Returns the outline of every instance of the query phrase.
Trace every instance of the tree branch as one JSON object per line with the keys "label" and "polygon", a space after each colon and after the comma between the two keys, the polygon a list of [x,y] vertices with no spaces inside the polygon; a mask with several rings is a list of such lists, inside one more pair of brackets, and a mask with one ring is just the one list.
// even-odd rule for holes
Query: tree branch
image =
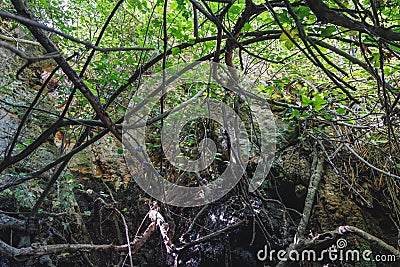
{"label": "tree branch", "polygon": [[335,25],[340,26],[363,33],[366,33],[373,36],[382,38],[386,40],[396,41],[400,41],[400,33],[394,32],[390,29],[380,28],[370,25],[365,22],[359,22],[352,19],[343,14],[343,12],[335,11],[331,9],[325,4],[320,0],[305,0],[306,3],[321,22],[326,23],[331,23]]}

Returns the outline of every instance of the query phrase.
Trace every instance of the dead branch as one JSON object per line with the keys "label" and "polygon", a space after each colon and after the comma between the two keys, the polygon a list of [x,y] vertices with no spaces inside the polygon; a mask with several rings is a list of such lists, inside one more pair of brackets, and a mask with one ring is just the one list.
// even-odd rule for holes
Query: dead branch
{"label": "dead branch", "polygon": [[304,208],[303,212],[303,216],[302,216],[299,224],[297,230],[297,236],[300,237],[304,237],[306,228],[310,217],[315,197],[316,193],[318,190],[319,183],[321,179],[323,171],[323,164],[324,160],[319,155],[315,154],[313,160],[312,166],[315,166],[314,172],[311,176]]}
{"label": "dead branch", "polygon": [[40,57],[30,57],[26,55],[22,52],[16,48],[5,42],[1,41],[0,42],[0,47],[2,47],[10,51],[23,59],[24,59],[31,63],[43,60],[45,60],[53,58],[60,56],[60,53],[58,52],[49,53]]}
{"label": "dead branch", "polygon": [[[296,251],[297,253],[301,253],[305,250],[309,250],[320,251],[334,245],[336,240],[340,238],[344,237],[350,234],[356,235],[366,240],[389,253],[395,256],[399,261],[400,257],[400,253],[397,249],[378,238],[356,227],[352,226],[339,226],[336,230],[323,233],[318,235],[312,239],[298,239],[291,245],[291,249],[287,251],[286,255],[290,255],[290,251]],[[286,266],[290,264],[288,257],[287,260],[279,262],[277,266]]]}
{"label": "dead branch", "polygon": [[34,243],[29,247],[21,248],[16,248],[8,244],[2,240],[0,240],[0,253],[13,258],[19,261],[23,261],[30,258],[45,255],[63,253],[70,252],[68,253],[87,251],[103,251],[110,250],[118,252],[129,252],[134,255],[146,242],[157,227],[159,228],[168,253],[172,252],[173,248],[174,248],[167,234],[168,230],[168,223],[166,223],[163,217],[158,210],[157,204],[153,206],[149,213],[149,217],[152,221],[141,236],[136,236],[133,241],[128,244],[123,245],[103,244],[105,245],[83,244],[67,244],[45,245]]}
{"label": "dead branch", "polygon": [[150,210],[148,215],[151,220],[153,221],[160,230],[161,235],[163,239],[163,242],[166,248],[167,252],[167,253],[171,253],[173,251],[174,247],[168,235],[169,225],[165,220],[158,210],[160,210],[159,209],[156,202],[154,202],[153,205],[152,209]]}
{"label": "dead branch", "polygon": [[[318,186],[322,176],[323,170],[323,164],[324,160],[315,152],[313,159],[312,166],[314,169],[310,179],[307,196],[305,202],[302,216],[300,220],[294,240],[292,244],[288,247],[286,251],[286,256],[293,250],[299,251],[303,247],[300,247],[306,244],[311,245],[302,239],[304,239],[305,232],[311,213],[314,201],[315,196],[318,189]],[[291,262],[289,261],[280,261],[277,266],[279,267],[286,266]],[[297,246],[302,245],[299,247]]]}
{"label": "dead branch", "polygon": [[0,35],[0,39],[2,39],[8,41],[19,43],[23,43],[37,46],[41,46],[41,44],[37,42],[29,40],[27,40],[19,38],[8,36],[1,34]]}
{"label": "dead branch", "polygon": [[123,245],[119,246],[111,244],[107,245],[79,244],[67,244],[45,245],[41,245],[34,242],[30,247],[22,248],[16,248],[7,244],[5,241],[0,240],[0,253],[13,258],[19,261],[23,261],[33,257],[36,257],[44,255],[63,253],[67,252],[71,253],[81,251],[101,251],[112,250],[118,252],[128,252],[130,246],[132,254],[136,253],[140,247],[144,245],[150,236],[156,229],[156,223],[152,222],[148,227],[142,236],[138,237],[128,245]]}
{"label": "dead branch", "polygon": [[377,167],[370,163],[358,154],[348,143],[340,134],[335,124],[331,123],[331,125],[337,135],[341,140],[341,141],[350,152],[359,159],[359,160],[372,169],[393,178],[400,179],[400,176],[399,176],[383,170]]}
{"label": "dead branch", "polygon": [[347,234],[351,233],[360,237],[379,247],[395,256],[399,259],[400,257],[400,251],[388,244],[382,240],[358,228],[353,226],[340,226],[337,231],[343,234]]}
{"label": "dead branch", "polygon": [[192,242],[184,244],[183,246],[176,248],[176,251],[180,251],[193,246],[207,241],[222,234],[229,232],[239,227],[247,222],[247,220],[241,220],[241,221],[222,229],[210,234],[203,237],[199,238]]}
{"label": "dead branch", "polygon": [[11,217],[1,212],[0,213],[0,230],[7,229],[12,229],[22,231],[20,230],[25,230],[26,226],[26,222],[24,220],[20,220],[13,217]]}

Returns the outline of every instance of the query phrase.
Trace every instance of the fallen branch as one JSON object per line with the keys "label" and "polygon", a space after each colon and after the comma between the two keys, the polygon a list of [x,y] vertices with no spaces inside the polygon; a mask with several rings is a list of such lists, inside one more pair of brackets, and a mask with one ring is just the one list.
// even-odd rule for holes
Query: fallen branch
{"label": "fallen branch", "polygon": [[[34,242],[30,247],[22,248],[16,248],[7,244],[4,241],[0,240],[0,253],[6,256],[11,257],[18,261],[23,261],[35,257],[52,254],[63,253],[67,252],[71,253],[79,251],[99,251],[112,250],[118,252],[128,252],[129,248],[128,245],[116,245],[110,244],[104,245],[82,244],[67,244],[45,245],[41,245]],[[133,241],[130,244],[131,253],[133,254],[137,252],[139,248],[143,246],[150,236],[156,229],[156,222],[152,222],[147,228],[142,236],[138,237]]]}
{"label": "fallen branch", "polygon": [[[305,232],[311,213],[316,193],[318,189],[318,186],[322,176],[323,170],[323,164],[324,160],[315,152],[313,159],[312,166],[314,170],[311,176],[309,184],[308,191],[305,202],[302,216],[299,223],[295,237],[293,243],[289,245],[289,246],[286,250],[286,255],[289,255],[291,251],[295,250],[299,252],[299,249],[305,250],[304,246],[309,245],[315,246],[316,245],[309,242],[304,241]],[[288,266],[291,262],[288,260],[278,262],[277,267]],[[327,241],[331,242],[332,238]],[[324,239],[322,243],[325,243]]]}
{"label": "fallen branch", "polygon": [[0,213],[0,230],[7,229],[12,229],[21,231],[26,229],[26,223],[24,220],[20,220],[13,217],[11,217],[1,212]]}
{"label": "fallen branch", "polygon": [[168,254],[169,254],[173,251],[174,247],[168,235],[169,225],[165,220],[158,210],[159,209],[156,203],[156,201],[153,205],[152,209],[150,210],[148,215],[149,217],[156,225],[160,230],[161,235],[163,239],[163,242],[166,248]]}
{"label": "fallen branch", "polygon": [[248,221],[246,220],[241,220],[241,221],[222,229],[212,233],[203,237],[199,238],[192,242],[184,244],[183,246],[176,248],[176,251],[180,251],[182,250],[193,246],[207,241],[222,234],[229,232],[239,227]]}
{"label": "fallen branch", "polygon": [[315,166],[314,172],[311,176],[309,185],[307,195],[304,206],[303,215],[301,218],[300,222],[297,229],[297,236],[300,237],[304,237],[306,228],[310,217],[315,197],[316,193],[318,189],[319,183],[321,179],[323,171],[323,164],[324,160],[319,155],[315,154],[314,157],[312,166]]}
{"label": "fallen branch", "polygon": [[39,256],[53,254],[70,252],[69,253],[88,251],[102,251],[111,250],[117,252],[126,252],[134,254],[144,245],[154,231],[159,228],[168,253],[172,252],[173,246],[167,234],[168,230],[168,223],[166,223],[163,217],[159,212],[157,206],[154,204],[149,213],[149,217],[152,221],[142,235],[135,237],[133,241],[128,244],[122,245],[105,244],[101,245],[87,244],[66,244],[44,245],[33,243],[30,247],[20,248],[16,248],[8,244],[2,240],[0,240],[0,254],[13,258],[18,261],[22,261]]}
{"label": "fallen branch", "polygon": [[386,251],[397,257],[397,260],[400,260],[400,251],[388,244],[382,240],[358,228],[353,226],[341,226],[338,228],[338,232],[342,234],[346,234],[351,233],[360,237],[368,241],[374,245],[381,248]]}
{"label": "fallen branch", "polygon": [[374,245],[391,254],[396,257],[396,261],[400,261],[400,253],[397,249],[378,238],[356,227],[350,226],[339,226],[336,230],[323,233],[318,235],[311,239],[299,239],[291,245],[291,250],[287,250],[285,261],[281,261],[277,266],[285,266],[291,263],[288,255],[292,254],[289,252],[296,251],[295,255],[300,255],[305,250],[324,253],[321,251],[325,250],[334,245],[337,240],[346,236],[352,234],[356,235],[368,241]]}
{"label": "fallen branch", "polygon": [[10,41],[18,43],[22,43],[29,44],[37,46],[41,46],[41,44],[39,42],[28,40],[18,38],[4,35],[2,34],[0,34],[0,39],[8,41]]}

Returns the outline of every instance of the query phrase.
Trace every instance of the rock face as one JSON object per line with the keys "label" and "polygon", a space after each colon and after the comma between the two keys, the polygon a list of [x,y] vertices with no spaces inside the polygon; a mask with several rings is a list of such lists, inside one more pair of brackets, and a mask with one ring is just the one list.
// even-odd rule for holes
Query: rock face
{"label": "rock face", "polygon": [[18,126],[18,120],[16,115],[12,113],[11,113],[4,107],[0,107],[0,155],[4,155],[6,151],[8,145],[16,130]]}
{"label": "rock face", "polygon": [[[22,63],[17,57],[7,50],[1,47],[0,48],[0,114],[0,160],[4,155],[4,153],[10,140],[18,126],[17,124],[18,122],[17,117],[12,107],[13,106],[6,105],[6,103],[11,103],[14,99],[13,95],[13,91],[18,89],[18,84],[14,83],[10,76],[11,73],[15,73],[18,69],[18,65]],[[0,29],[8,25],[4,23],[2,23]]]}
{"label": "rock face", "polygon": [[94,176],[100,177],[105,181],[112,181],[116,189],[125,188],[127,187],[130,181],[131,177],[123,156],[121,144],[111,136],[107,135],[106,137],[93,144],[91,148],[95,170]]}
{"label": "rock face", "polygon": [[[21,118],[34,98],[40,83],[40,75],[42,67],[47,61],[36,63],[24,69],[17,80],[15,76],[20,69],[26,62],[8,50],[0,47],[0,141],[0,160],[4,156],[4,152],[9,144],[16,131]],[[15,47],[21,52],[30,57],[32,57],[43,54],[43,50],[38,46],[36,42],[31,41],[22,28],[15,27],[11,27],[9,22],[0,20],[0,34],[8,40],[1,40]],[[41,123],[37,123],[37,119],[38,113],[29,117],[21,132],[18,142],[20,142],[16,149],[18,152],[18,146],[23,147],[29,144],[32,137],[38,135],[42,130]],[[45,110],[50,110],[47,103],[39,106]],[[50,122],[49,116],[45,116],[44,121]],[[29,123],[35,121],[35,123]]]}

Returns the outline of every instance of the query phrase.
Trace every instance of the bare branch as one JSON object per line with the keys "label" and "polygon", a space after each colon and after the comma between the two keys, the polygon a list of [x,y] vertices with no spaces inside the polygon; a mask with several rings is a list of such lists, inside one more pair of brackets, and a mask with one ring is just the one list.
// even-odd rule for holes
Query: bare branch
{"label": "bare branch", "polygon": [[9,50],[18,56],[26,60],[30,63],[36,62],[38,61],[45,60],[61,56],[59,52],[55,52],[49,53],[40,57],[29,57],[22,52],[21,51],[5,42],[0,41],[0,47],[4,47],[4,48]]}
{"label": "bare branch", "polygon": [[0,34],[0,39],[7,40],[5,41],[10,41],[19,43],[23,43],[37,46],[41,46],[42,45],[38,42],[33,41],[19,38],[7,36],[2,34]]}

